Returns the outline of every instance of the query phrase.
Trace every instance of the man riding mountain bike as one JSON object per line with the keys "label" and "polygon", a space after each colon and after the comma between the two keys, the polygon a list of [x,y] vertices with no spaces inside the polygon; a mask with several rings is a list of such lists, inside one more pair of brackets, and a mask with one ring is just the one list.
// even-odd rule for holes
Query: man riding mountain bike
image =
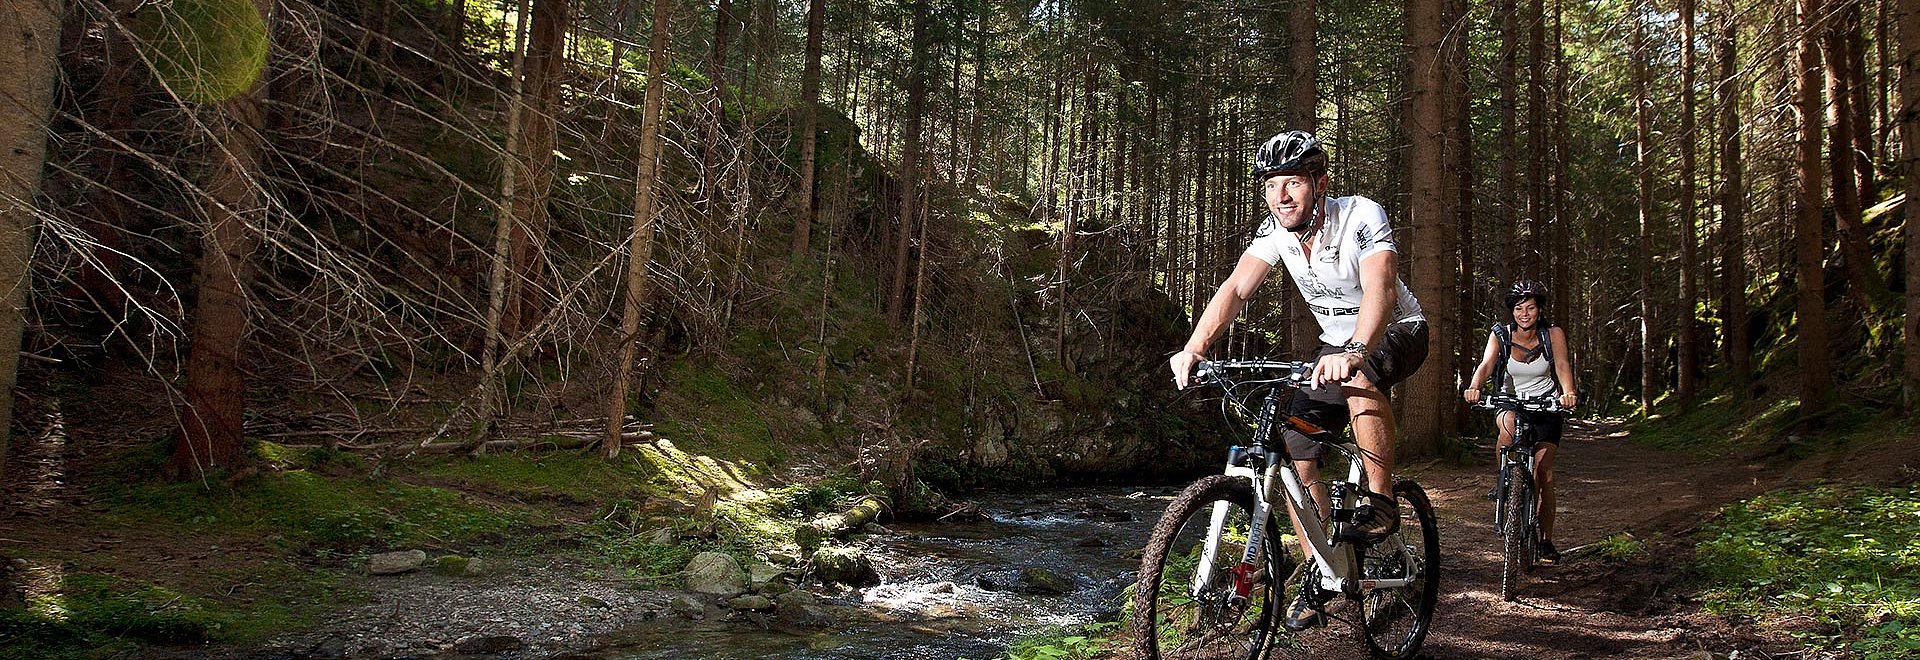
{"label": "man riding mountain bike", "polygon": [[[1327,154],[1311,133],[1295,130],[1274,135],[1258,148],[1254,169],[1269,213],[1228,279],[1223,283],[1199,317],[1188,343],[1169,360],[1177,388],[1187,386],[1192,370],[1265,279],[1274,265],[1283,263],[1322,330],[1310,387],[1299,390],[1287,411],[1338,434],[1350,421],[1364,457],[1368,490],[1379,495],[1393,493],[1392,464],[1396,423],[1388,399],[1391,386],[1406,379],[1423,363],[1428,351],[1428,328],[1419,303],[1398,276],[1393,231],[1380,204],[1361,196],[1333,197],[1328,194]],[[1366,540],[1393,533],[1400,520],[1390,495],[1356,507],[1355,518],[1361,537],[1341,540]],[[1286,433],[1287,449],[1304,483],[1316,483],[1320,445],[1290,430]],[[1289,629],[1300,630],[1320,623],[1320,605],[1307,589],[1301,589],[1284,622]],[[1313,489],[1323,515],[1329,509],[1324,488]],[[1300,520],[1294,519],[1296,534],[1300,535]]]}

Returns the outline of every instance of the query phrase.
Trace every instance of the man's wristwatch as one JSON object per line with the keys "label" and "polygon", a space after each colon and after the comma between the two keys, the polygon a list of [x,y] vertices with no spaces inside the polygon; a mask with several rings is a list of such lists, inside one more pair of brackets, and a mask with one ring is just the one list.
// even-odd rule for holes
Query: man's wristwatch
{"label": "man's wristwatch", "polygon": [[1350,341],[1341,347],[1342,352],[1363,355],[1367,354],[1368,346],[1365,342],[1357,341]]}

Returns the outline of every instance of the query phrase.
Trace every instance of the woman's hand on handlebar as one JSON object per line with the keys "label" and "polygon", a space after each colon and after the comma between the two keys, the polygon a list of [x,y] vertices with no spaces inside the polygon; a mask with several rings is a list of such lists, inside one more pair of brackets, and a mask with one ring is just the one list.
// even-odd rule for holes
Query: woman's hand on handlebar
{"label": "woman's hand on handlebar", "polygon": [[1173,379],[1176,389],[1184,389],[1190,384],[1192,372],[1195,365],[1205,360],[1204,356],[1194,351],[1182,350],[1172,356],[1169,360],[1169,365],[1173,375]]}
{"label": "woman's hand on handlebar", "polygon": [[1568,392],[1560,396],[1558,400],[1560,407],[1571,410],[1576,407],[1577,401],[1577,397],[1575,393]]}
{"label": "woman's hand on handlebar", "polygon": [[1482,392],[1477,388],[1467,388],[1462,394],[1465,401],[1470,404],[1479,404],[1482,400]]}

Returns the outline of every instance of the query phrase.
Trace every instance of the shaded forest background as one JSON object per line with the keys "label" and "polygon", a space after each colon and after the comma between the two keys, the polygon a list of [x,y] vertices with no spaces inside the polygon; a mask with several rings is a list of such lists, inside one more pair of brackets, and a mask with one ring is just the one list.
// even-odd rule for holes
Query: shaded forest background
{"label": "shaded forest background", "polygon": [[[1901,406],[1919,369],[1905,255],[1914,114],[1913,8],[1885,0],[1693,3],[1418,0],[1399,9],[1370,2],[975,2],[582,0],[102,3],[21,2],[19,74],[6,84],[14,124],[5,202],[8,262],[23,315],[3,325],[22,333],[14,435],[69,434],[109,445],[172,445],[167,472],[192,477],[247,467],[252,440],[400,454],[594,445],[607,455],[663,436],[776,470],[795,453],[854,456],[859,471],[903,489],[921,477],[957,487],[994,479],[1169,475],[1212,460],[1204,405],[1167,391],[1160,364],[1249,237],[1261,213],[1245,169],[1257,140],[1286,127],[1316,129],[1331,145],[1336,192],[1380,199],[1403,234],[1402,270],[1433,320],[1436,357],[1401,394],[1405,454],[1458,453],[1472,421],[1456,398],[1507,281],[1524,276],[1550,283],[1554,318],[1569,328],[1588,400],[1610,414],[1722,401],[1792,428],[1864,421]],[[1274,281],[1222,345],[1233,355],[1287,354],[1304,340],[1290,288]]]}

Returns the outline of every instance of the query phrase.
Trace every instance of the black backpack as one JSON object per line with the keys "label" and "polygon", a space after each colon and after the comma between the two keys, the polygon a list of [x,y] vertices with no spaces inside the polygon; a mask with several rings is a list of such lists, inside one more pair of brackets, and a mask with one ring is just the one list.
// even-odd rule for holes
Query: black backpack
{"label": "black backpack", "polygon": [[[1514,345],[1512,340],[1513,324],[1499,321],[1492,326],[1492,333],[1501,346],[1500,358],[1494,363],[1493,381],[1500,390],[1511,393],[1515,390],[1508,377],[1506,363],[1511,356]],[[1538,333],[1540,340],[1538,349],[1549,364],[1549,379],[1552,383],[1554,395],[1562,394],[1558,381],[1550,330],[1554,325],[1548,323],[1543,325]]]}

